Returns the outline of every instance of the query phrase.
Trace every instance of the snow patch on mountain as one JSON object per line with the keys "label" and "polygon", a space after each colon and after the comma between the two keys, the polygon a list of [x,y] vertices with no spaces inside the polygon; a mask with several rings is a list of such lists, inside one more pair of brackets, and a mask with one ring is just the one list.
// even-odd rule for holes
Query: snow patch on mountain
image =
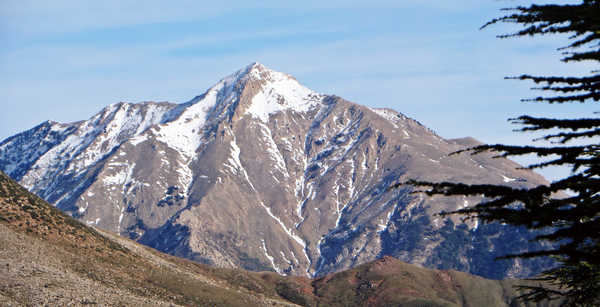
{"label": "snow patch on mountain", "polygon": [[194,103],[185,110],[177,119],[156,128],[155,134],[158,140],[164,143],[168,146],[178,151],[185,159],[190,160],[195,156],[195,152],[201,143],[201,131],[206,120],[207,115],[217,102],[217,96],[219,87],[212,87],[202,99]]}
{"label": "snow patch on mountain", "polygon": [[394,128],[399,128],[397,124],[398,120],[399,120],[401,115],[398,113],[392,110],[381,108],[369,108],[369,109],[388,121],[389,123],[393,125]]}
{"label": "snow patch on mountain", "polygon": [[135,168],[135,163],[130,164],[126,163],[110,163],[108,167],[109,169],[116,168],[120,169],[118,171],[111,175],[104,177],[103,182],[106,185],[125,185],[131,181],[133,172]]}
{"label": "snow patch on mountain", "polygon": [[262,133],[262,138],[266,146],[265,150],[269,155],[269,159],[275,163],[275,167],[283,174],[285,178],[289,178],[290,176],[286,167],[285,161],[280,151],[275,142],[271,131],[268,126],[262,123],[259,123]]}
{"label": "snow patch on mountain", "polygon": [[501,175],[503,179],[503,181],[507,183],[511,182],[516,181],[516,179],[508,177],[504,175]]}
{"label": "snow patch on mountain", "polygon": [[269,207],[268,207],[261,201],[260,203],[263,208],[267,211],[268,215],[276,221],[282,228],[286,234],[300,245],[301,245],[304,250],[306,247],[306,242],[301,238],[293,233],[292,229],[287,227],[281,220],[281,219],[274,215]]}
{"label": "snow patch on mountain", "polygon": [[[132,104],[128,103],[116,103],[108,106],[88,120],[71,124],[60,124],[47,122],[52,127],[44,139],[48,141],[37,149],[37,154],[28,155],[31,165],[21,179],[23,185],[32,190],[45,190],[46,195],[62,192],[49,190],[57,176],[78,176],[103,159],[124,142],[132,137],[142,133],[151,126],[160,123],[164,117],[175,105],[164,103],[159,104],[151,103]],[[40,140],[33,138],[27,138],[27,143],[32,145],[39,144]],[[24,155],[23,148],[26,152],[29,145],[21,146],[20,152]],[[5,145],[10,146],[15,144],[9,144],[10,138]]]}
{"label": "snow patch on mountain", "polygon": [[239,147],[235,138],[231,141],[230,146],[231,150],[231,154],[227,161],[231,167],[235,170],[240,170],[240,172],[243,168],[240,158],[241,151]]}
{"label": "snow patch on mountain", "polygon": [[80,173],[81,171],[98,162],[122,143],[132,137],[142,133],[151,126],[155,125],[161,122],[164,116],[173,106],[165,105],[148,104],[144,111],[141,104],[119,103],[110,105],[103,113],[107,115],[98,114],[85,124],[77,137],[69,139],[76,146],[81,143],[86,148],[70,164],[67,171]]}
{"label": "snow patch on mountain", "polygon": [[270,261],[273,268],[277,273],[281,274],[282,272],[280,268],[276,265],[274,261],[274,257],[269,254],[266,247],[265,241],[263,238],[261,241],[262,245],[261,246],[265,256]]}
{"label": "snow patch on mountain", "polygon": [[245,113],[257,118],[264,122],[268,122],[270,114],[276,113],[286,110],[292,110],[299,113],[306,112],[318,105],[322,100],[325,97],[303,86],[290,76],[286,74],[270,70],[258,63],[252,66],[250,73],[250,77],[258,80],[263,80],[264,82],[259,91],[252,99],[252,103]]}

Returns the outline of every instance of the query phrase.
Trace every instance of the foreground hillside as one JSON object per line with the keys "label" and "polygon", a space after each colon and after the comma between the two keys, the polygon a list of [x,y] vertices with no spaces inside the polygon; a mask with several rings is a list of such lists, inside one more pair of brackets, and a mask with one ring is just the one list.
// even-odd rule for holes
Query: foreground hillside
{"label": "foreground hillside", "polygon": [[514,299],[516,294],[512,287],[516,281],[493,281],[454,271],[428,270],[388,257],[342,272],[314,280],[301,277],[284,277],[271,272],[256,273],[247,271],[215,268],[163,254],[124,238],[89,227],[67,216],[20,186],[0,171],[0,277],[0,306],[46,305],[165,306],[183,305],[238,306],[387,306],[391,305],[412,306],[519,306]]}

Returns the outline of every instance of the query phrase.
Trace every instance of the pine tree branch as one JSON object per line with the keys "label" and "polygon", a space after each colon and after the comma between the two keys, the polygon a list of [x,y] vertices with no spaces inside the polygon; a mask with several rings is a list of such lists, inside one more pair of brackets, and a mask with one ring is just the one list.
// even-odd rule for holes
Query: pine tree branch
{"label": "pine tree branch", "polygon": [[563,62],[570,62],[591,61],[599,61],[600,59],[600,52],[598,51],[591,51],[587,52],[566,52],[562,54],[566,55],[570,55],[562,59]]}
{"label": "pine tree branch", "polygon": [[595,75],[587,77],[567,77],[545,76],[534,76],[525,74],[520,76],[512,77],[505,77],[505,79],[530,80],[536,83],[540,83],[544,82],[549,84],[558,83],[564,83],[572,85],[575,84],[600,84],[600,74]]}
{"label": "pine tree branch", "polygon": [[511,124],[528,125],[530,126],[518,130],[521,131],[545,130],[554,128],[563,129],[568,129],[575,131],[582,129],[590,129],[600,127],[600,119],[598,118],[565,119],[558,119],[528,116],[527,114],[516,118],[510,118],[509,120]]}
{"label": "pine tree branch", "polygon": [[506,157],[533,154],[537,155],[539,157],[545,157],[553,155],[566,156],[579,156],[591,154],[600,150],[600,145],[590,144],[592,145],[574,146],[552,147],[522,146],[498,144],[491,145],[487,144],[473,147],[457,151],[450,154],[453,155],[469,152],[474,155],[484,152],[496,152],[500,153],[495,157]]}
{"label": "pine tree branch", "polygon": [[583,103],[589,100],[600,101],[600,92],[593,92],[591,93],[582,94],[578,95],[562,96],[548,97],[544,97],[540,96],[535,98],[523,99],[520,101],[527,102],[546,102],[551,104],[554,103],[577,102]]}
{"label": "pine tree branch", "polygon": [[[535,139],[533,141],[542,140],[553,140],[558,139],[557,143],[564,144],[574,139],[587,138],[592,138],[600,135],[600,128],[577,133],[561,133],[550,135],[545,136],[541,138]],[[531,130],[539,130],[537,129],[528,129]],[[520,131],[525,131],[524,129]]]}
{"label": "pine tree branch", "polygon": [[[585,45],[593,43],[596,40],[600,40],[600,34],[594,32],[592,33],[588,33],[583,39],[577,40],[576,40],[568,46],[566,47],[559,48],[558,50],[571,49],[577,48]],[[574,39],[583,35],[585,35],[583,33],[579,33],[574,35],[570,37],[570,39]]]}
{"label": "pine tree branch", "polygon": [[586,83],[585,84],[574,86],[553,86],[533,87],[531,88],[532,90],[551,91],[562,93],[566,93],[586,91],[595,91],[600,90],[600,83],[594,83],[590,84]]}

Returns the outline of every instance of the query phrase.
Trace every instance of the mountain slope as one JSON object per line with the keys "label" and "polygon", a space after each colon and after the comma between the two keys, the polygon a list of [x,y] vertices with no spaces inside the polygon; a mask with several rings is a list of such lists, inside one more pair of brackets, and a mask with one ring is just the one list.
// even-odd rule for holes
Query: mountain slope
{"label": "mountain slope", "polygon": [[[100,232],[66,216],[38,197],[29,193],[0,171],[0,268],[3,277],[0,281],[0,302],[3,306],[38,305],[82,305],[97,304],[114,306],[133,305],[138,306],[209,305],[232,306],[263,305],[269,304],[285,306],[293,305],[278,297],[275,291],[252,291],[235,283],[231,283],[218,275],[232,274],[225,270],[215,273],[211,268],[162,254],[105,232]],[[261,279],[241,271],[235,271],[239,281],[255,286],[261,287]]]}
{"label": "mountain slope", "polygon": [[394,183],[411,178],[435,181],[487,182],[529,187],[544,182],[543,178],[531,172],[517,169],[518,165],[506,159],[492,159],[490,155],[446,155],[476,141],[469,139],[445,140],[414,120],[392,110],[368,108],[331,95],[318,94],[301,85],[292,77],[255,63],[225,78],[201,95],[184,104],[152,103],[111,105],[87,121],[68,124],[48,122],[0,143],[0,169],[59,208],[84,222],[128,237],[167,253],[222,267],[270,270],[283,274],[321,276],[388,255],[433,268],[456,269],[491,278],[531,276],[552,264],[544,260],[507,260],[495,262],[494,257],[540,247],[527,241],[531,236],[527,231],[497,224],[481,225],[476,221],[465,224],[459,220],[438,218],[435,213],[473,204],[477,199],[457,198],[425,198],[411,194],[409,187],[387,190]]}
{"label": "mountain slope", "polygon": [[[406,264],[389,257],[340,273],[313,280],[300,277],[286,277],[267,272],[260,273],[214,268],[163,254],[116,235],[86,226],[66,216],[36,196],[29,193],[0,171],[0,273],[0,306],[39,305],[166,306],[192,305],[229,306],[356,306],[388,306],[393,304],[439,306],[523,306],[513,298],[517,295],[512,286],[519,281],[492,281],[458,272],[429,270]],[[530,306],[552,306],[545,303]]]}

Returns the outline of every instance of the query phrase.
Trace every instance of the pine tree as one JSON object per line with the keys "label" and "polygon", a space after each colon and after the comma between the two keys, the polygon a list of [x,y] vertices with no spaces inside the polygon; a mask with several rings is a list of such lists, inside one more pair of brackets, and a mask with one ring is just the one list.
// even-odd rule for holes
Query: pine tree
{"label": "pine tree", "polygon": [[[569,176],[545,185],[541,185],[531,188],[515,188],[503,185],[477,184],[473,185],[448,182],[437,183],[417,181],[408,182],[429,195],[474,195],[483,196],[481,201],[474,206],[442,214],[460,214],[467,218],[476,218],[485,223],[497,222],[526,227],[537,234],[534,240],[551,242],[546,249],[505,256],[525,258],[550,256],[556,258],[558,266],[543,273],[533,280],[546,281],[535,287],[523,287],[526,293],[521,297],[526,300],[563,299],[567,305],[600,306],[600,118],[594,113],[588,118],[547,118],[524,115],[510,120],[513,124],[521,125],[520,131],[532,131],[542,133],[547,146],[516,146],[501,144],[476,146],[453,154],[496,152],[498,158],[534,154],[545,161],[528,166],[529,170],[558,166],[568,166],[572,170]],[[506,38],[560,34],[569,34],[568,45],[558,49],[562,54],[562,61],[567,63],[585,61],[600,64],[600,0],[583,0],[578,4],[551,4],[523,6],[503,10],[506,15],[488,22],[482,28],[501,22],[512,23],[522,26],[521,30],[498,37]],[[522,100],[526,102],[554,104],[577,103],[597,103],[600,99],[600,70],[595,70],[579,76],[544,76],[524,75],[508,78],[533,82],[538,85],[534,89],[542,91],[544,96]]]}

